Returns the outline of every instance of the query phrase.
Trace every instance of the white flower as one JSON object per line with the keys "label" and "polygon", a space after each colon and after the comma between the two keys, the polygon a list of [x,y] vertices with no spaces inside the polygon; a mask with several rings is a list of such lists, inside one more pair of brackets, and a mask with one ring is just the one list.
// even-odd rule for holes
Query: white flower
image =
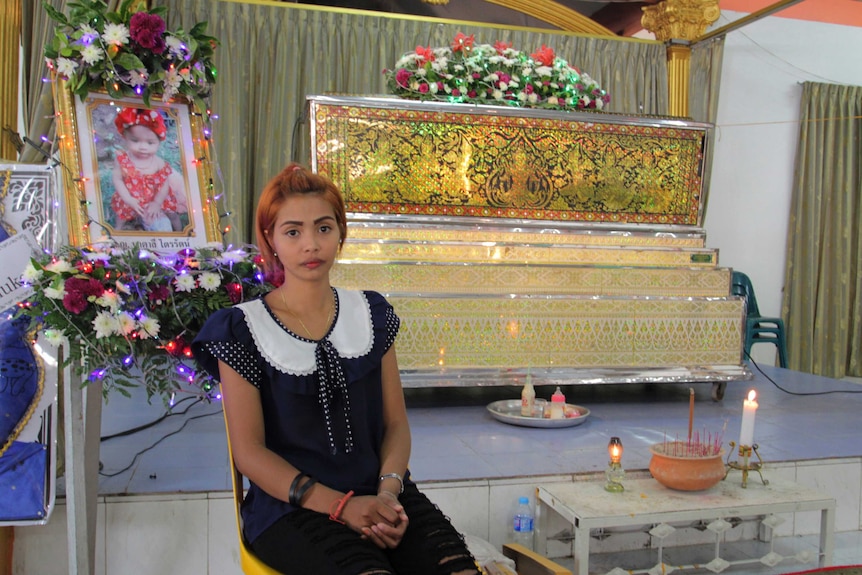
{"label": "white flower", "polygon": [[200,287],[208,291],[215,291],[221,284],[221,278],[218,274],[210,272],[205,272],[200,275],[199,281]]}
{"label": "white flower", "polygon": [[419,87],[419,83],[415,81],[411,81],[409,85],[409,87],[413,92],[418,91]]}
{"label": "white flower", "polygon": [[454,67],[454,70],[460,72],[465,70],[464,66],[460,64],[456,64]]}
{"label": "white flower", "polygon": [[139,323],[140,328],[137,335],[142,339],[148,339],[152,337],[157,337],[160,329],[160,325],[157,319],[144,316]]}
{"label": "white flower", "polygon": [[508,89],[509,86],[510,85],[505,82],[500,82],[499,85],[500,90],[504,90]]}
{"label": "white flower", "polygon": [[60,258],[44,266],[44,269],[47,271],[58,274],[72,271],[74,269],[72,265],[67,261],[61,258]]}
{"label": "white flower", "polygon": [[176,68],[171,68],[166,72],[164,80],[165,86],[166,88],[170,88],[175,90],[178,89],[182,82],[182,78],[180,74]]}
{"label": "white flower", "polygon": [[59,347],[60,345],[64,345],[67,341],[67,339],[64,334],[61,330],[50,329],[44,331],[45,338],[47,342],[54,346]]}
{"label": "white flower", "polygon": [[195,278],[191,275],[187,273],[182,273],[176,277],[175,281],[176,291],[181,292],[191,292],[196,286]]}
{"label": "white flower", "polygon": [[95,299],[95,303],[102,307],[109,308],[112,312],[116,312],[119,309],[120,303],[119,297],[117,293],[109,290],[105,290],[102,295]]}
{"label": "white flower", "polygon": [[437,93],[438,91],[438,85],[436,82],[433,82],[429,83],[429,92],[433,94]]}
{"label": "white flower", "polygon": [[32,283],[36,281],[43,275],[43,271],[34,267],[31,261],[25,267],[23,274],[23,279],[29,283]]}
{"label": "white flower", "polygon": [[188,50],[182,40],[174,36],[166,36],[165,40],[165,44],[169,52],[173,55],[179,58],[185,59],[188,52]]}
{"label": "white flower", "polygon": [[148,80],[148,76],[145,69],[139,70],[129,70],[129,83],[134,87],[146,85]]}
{"label": "white flower", "polygon": [[426,68],[420,68],[415,71],[415,74],[422,77],[426,76],[427,72],[425,69]]}
{"label": "white flower", "polygon": [[81,54],[82,59],[88,64],[92,65],[104,58],[104,51],[98,46],[94,44],[89,44],[82,49]]}
{"label": "white flower", "polygon": [[76,61],[67,58],[59,57],[56,61],[56,69],[59,74],[68,78],[74,76],[79,65]]}
{"label": "white flower", "polygon": [[118,332],[124,335],[129,335],[135,330],[136,326],[136,322],[133,316],[127,312],[123,312],[119,314],[117,319],[119,328]]}
{"label": "white flower", "polygon": [[217,261],[223,264],[229,265],[241,262],[245,260],[247,256],[246,252],[240,249],[235,250],[230,250],[224,252],[218,256]]}
{"label": "white flower", "polygon": [[524,102],[526,101],[528,96],[525,92],[522,91],[517,94],[517,99],[522,102]]}
{"label": "white flower", "polygon": [[528,76],[532,74],[533,70],[531,67],[528,66],[522,69],[522,74],[526,76]]}
{"label": "white flower", "polygon": [[493,94],[493,98],[496,100],[502,100],[504,95],[502,91],[500,90],[494,90]]}
{"label": "white flower", "polygon": [[106,44],[111,45],[119,46],[127,44],[129,41],[129,29],[123,24],[109,23],[105,25],[104,33],[102,34],[102,38]]}
{"label": "white flower", "polygon": [[529,102],[535,104],[537,101],[538,103],[538,95],[535,93],[531,93],[530,95],[529,93],[528,100]]}
{"label": "white flower", "polygon": [[551,77],[553,73],[553,68],[546,66],[541,66],[535,69],[537,75],[547,77]]}
{"label": "white flower", "polygon": [[590,100],[589,96],[585,95],[581,97],[580,100],[583,104],[585,107],[589,105],[590,101]]}
{"label": "white flower", "polygon": [[65,291],[62,287],[58,288],[50,287],[44,288],[44,295],[48,298],[58,300],[62,300],[65,296]]}
{"label": "white flower", "polygon": [[92,323],[94,327],[97,339],[111,336],[119,332],[119,323],[117,319],[107,311],[100,311]]}
{"label": "white flower", "polygon": [[555,96],[549,96],[547,102],[552,105],[557,105],[559,102],[558,98]]}
{"label": "white flower", "polygon": [[601,98],[597,98],[594,100],[595,102],[596,109],[600,110],[603,108],[604,102]]}

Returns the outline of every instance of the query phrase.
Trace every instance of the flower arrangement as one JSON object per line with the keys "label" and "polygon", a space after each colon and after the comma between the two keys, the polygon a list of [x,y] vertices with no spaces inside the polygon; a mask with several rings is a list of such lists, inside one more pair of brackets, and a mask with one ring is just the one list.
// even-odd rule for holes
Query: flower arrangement
{"label": "flower arrangement", "polygon": [[415,50],[402,56],[391,70],[383,70],[389,90],[395,95],[405,98],[443,101],[453,103],[493,104],[556,109],[602,110],[610,101],[610,96],[588,75],[569,65],[567,61],[555,54],[553,49],[544,45],[531,54],[514,49],[510,43],[498,41],[493,45],[475,43],[474,35],[467,36],[459,32],[448,47],[435,48],[418,46]]}
{"label": "flower arrangement", "polygon": [[45,46],[44,53],[49,68],[68,80],[72,92],[83,98],[92,90],[104,88],[112,97],[140,96],[148,106],[150,95],[159,94],[166,101],[180,93],[196,100],[199,108],[204,111],[203,99],[209,96],[217,74],[211,58],[218,43],[214,37],[206,35],[207,22],[198,23],[187,33],[182,30],[168,31],[162,16],[167,8],[158,7],[148,11],[133,11],[130,6],[141,3],[134,0],[123,0],[116,12],[110,12],[103,0],[81,0],[69,3],[70,11],[68,18],[43,0],[43,6],[50,18],[58,23],[52,40]]}
{"label": "flower arrangement", "polygon": [[167,399],[179,390],[205,394],[213,388],[210,378],[198,370],[192,358],[190,344],[210,314],[217,310],[263,294],[273,287],[260,268],[260,256],[251,249],[225,249],[218,244],[196,250],[188,249],[175,254],[157,254],[141,248],[122,250],[104,244],[84,248],[66,247],[41,261],[31,260],[23,277],[33,288],[33,293],[19,305],[19,313],[31,317],[31,327],[41,327],[48,342],[65,345],[70,351],[65,361],[90,381],[102,379],[106,396],[112,389],[128,396],[128,388],[144,382],[149,397],[158,394]]}

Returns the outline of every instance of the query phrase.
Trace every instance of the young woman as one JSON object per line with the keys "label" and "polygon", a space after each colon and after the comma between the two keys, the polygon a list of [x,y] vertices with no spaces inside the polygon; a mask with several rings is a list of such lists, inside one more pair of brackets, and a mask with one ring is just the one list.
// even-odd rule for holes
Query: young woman
{"label": "young woman", "polygon": [[447,518],[415,487],[407,472],[411,440],[394,345],[400,321],[390,304],[377,292],[344,290],[331,287],[328,276],[348,232],[342,195],[331,181],[292,163],[266,185],[256,213],[256,238],[268,273],[285,276],[283,284],[264,297],[213,314],[194,342],[195,357],[221,384],[235,465],[252,483],[242,510],[245,536],[254,552],[271,567],[292,575],[413,574],[464,575],[477,573],[475,562]]}

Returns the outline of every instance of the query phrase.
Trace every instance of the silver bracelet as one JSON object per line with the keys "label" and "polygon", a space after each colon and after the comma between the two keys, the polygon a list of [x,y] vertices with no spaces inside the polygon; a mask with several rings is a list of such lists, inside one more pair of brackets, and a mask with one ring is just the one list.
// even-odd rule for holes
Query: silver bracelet
{"label": "silver bracelet", "polygon": [[400,486],[399,495],[404,492],[404,484],[402,476],[397,473],[388,473],[380,476],[378,483],[380,483],[384,480],[389,478],[393,478],[399,480]]}

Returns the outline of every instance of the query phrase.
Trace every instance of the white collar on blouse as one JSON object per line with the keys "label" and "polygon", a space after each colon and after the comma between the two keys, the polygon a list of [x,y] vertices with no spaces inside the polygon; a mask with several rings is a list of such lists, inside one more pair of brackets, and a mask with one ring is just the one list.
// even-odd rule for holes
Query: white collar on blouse
{"label": "white collar on blouse", "polygon": [[[316,342],[290,336],[283,326],[272,316],[261,298],[237,305],[243,312],[247,324],[258,350],[268,363],[280,371],[294,375],[310,375],[316,370],[315,356]],[[363,292],[336,288],[338,303],[338,314],[335,325],[327,337],[342,358],[357,358],[369,353],[373,345],[373,333],[370,306]]]}

